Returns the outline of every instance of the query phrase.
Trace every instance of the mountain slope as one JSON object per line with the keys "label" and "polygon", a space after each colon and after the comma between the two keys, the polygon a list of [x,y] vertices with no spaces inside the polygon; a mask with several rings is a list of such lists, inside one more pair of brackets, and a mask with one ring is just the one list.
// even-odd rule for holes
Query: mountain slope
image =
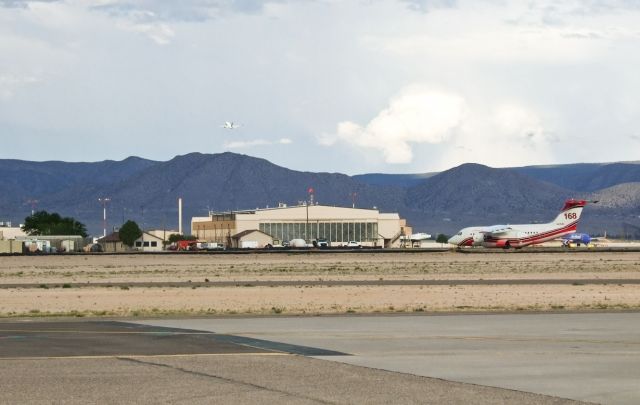
{"label": "mountain slope", "polygon": [[178,156],[166,162],[159,162],[130,174],[113,175],[111,183],[88,182],[64,188],[54,193],[43,195],[40,206],[78,217],[94,230],[101,228],[101,208],[97,202],[97,198],[107,196],[111,198],[108,208],[109,223],[118,224],[127,219],[132,219],[148,227],[168,226],[174,229],[177,225],[177,198],[182,196],[184,203],[184,219],[187,224],[192,216],[205,216],[208,210],[239,210],[270,206],[277,206],[279,202],[295,204],[307,198],[307,190],[313,187],[316,201],[322,204],[348,206],[352,203],[351,194],[356,193],[356,206],[361,207],[378,207],[383,210],[397,211],[402,209],[404,190],[398,187],[386,186],[374,186],[363,184],[344,174],[301,172],[291,170],[272,164],[266,160],[232,153],[225,153],[212,155],[194,153],[182,156]]}
{"label": "mountain slope", "polygon": [[120,161],[107,161],[92,163],[72,163],[56,161],[42,162],[33,162],[17,160],[0,160],[0,210],[7,212],[16,211],[16,207],[23,207],[23,211],[28,210],[25,204],[27,200],[38,200],[38,206],[46,206],[53,196],[62,195],[62,199],[72,203],[75,199],[82,196],[82,191],[89,187],[104,187],[117,179],[132,175],[156,164],[156,162],[136,157],[130,157]]}
{"label": "mountain slope", "polygon": [[410,174],[393,174],[371,173],[369,174],[364,174],[351,176],[356,180],[362,183],[372,185],[385,185],[405,187],[412,187],[418,185],[425,179],[438,173]]}
{"label": "mountain slope", "polygon": [[406,202],[409,207],[426,211],[463,213],[470,215],[499,215],[503,213],[516,213],[520,210],[539,212],[545,211],[550,207],[562,205],[562,201],[571,195],[570,191],[548,183],[543,182],[507,169],[496,169],[478,164],[464,164],[455,168],[448,170],[423,181],[420,185],[410,188],[407,193]]}
{"label": "mountain slope", "polygon": [[589,199],[598,201],[597,208],[600,209],[611,209],[628,211],[640,214],[640,182],[634,183],[625,183],[614,186],[589,194]]}
{"label": "mountain slope", "polygon": [[[514,171],[532,178],[552,184],[565,189],[581,192],[590,192],[620,184],[632,182],[640,182],[640,162],[621,162],[619,163],[585,163],[539,166],[512,167],[505,169]],[[371,173],[352,176],[357,180],[364,183],[374,185],[394,185],[408,188],[416,186],[423,180],[439,173],[409,174],[391,174]]]}
{"label": "mountain slope", "polygon": [[39,200],[37,208],[72,216],[85,223],[92,234],[102,233],[102,207],[96,200],[100,197],[111,197],[107,206],[108,228],[131,218],[147,228],[177,228],[177,197],[184,199],[184,223],[187,230],[191,216],[205,216],[208,210],[243,210],[276,205],[280,202],[293,204],[306,199],[308,187],[314,188],[316,202],[329,205],[352,206],[352,193],[356,193],[356,207],[377,207],[384,211],[398,212],[418,231],[450,234],[466,226],[505,223],[547,222],[554,218],[567,197],[601,199],[602,203],[587,207],[580,229],[588,232],[608,230],[610,235],[640,224],[640,185],[632,183],[622,184],[595,192],[576,192],[568,189],[591,188],[628,178],[635,179],[637,164],[589,164],[573,165],[563,172],[562,167],[526,169],[543,178],[552,177],[572,187],[563,188],[524,174],[518,169],[496,169],[476,164],[466,164],[426,178],[416,175],[379,175],[349,176],[337,173],[318,173],[294,171],[271,163],[266,160],[232,153],[212,154],[191,153],[162,163],[133,157],[119,162],[109,161],[92,163],[30,162],[14,160],[0,160],[0,221],[10,220],[18,224],[28,215],[31,207],[24,202],[29,199]]}

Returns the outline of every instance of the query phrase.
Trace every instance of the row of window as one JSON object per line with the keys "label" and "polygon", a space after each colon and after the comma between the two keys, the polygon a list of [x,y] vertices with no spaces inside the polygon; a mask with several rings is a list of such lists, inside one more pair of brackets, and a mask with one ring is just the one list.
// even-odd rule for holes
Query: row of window
{"label": "row of window", "polygon": [[156,247],[158,246],[158,242],[156,241],[136,241],[135,243],[135,247]]}
{"label": "row of window", "polygon": [[349,241],[368,242],[374,241],[378,239],[378,224],[375,222],[346,222],[342,223],[326,222],[305,223],[260,223],[259,226],[260,231],[269,234],[275,239],[283,241],[289,241],[293,239],[303,239],[307,240],[322,239],[326,239],[331,242],[338,242],[345,243]]}

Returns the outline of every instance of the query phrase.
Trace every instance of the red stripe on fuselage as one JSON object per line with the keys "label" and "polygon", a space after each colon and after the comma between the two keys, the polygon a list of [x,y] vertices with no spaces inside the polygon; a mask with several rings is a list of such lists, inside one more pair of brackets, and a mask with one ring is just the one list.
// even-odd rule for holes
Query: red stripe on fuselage
{"label": "red stripe on fuselage", "polygon": [[484,241],[487,243],[491,243],[495,244],[503,240],[508,243],[512,246],[525,246],[537,243],[541,243],[545,241],[553,239],[558,236],[567,233],[576,232],[578,220],[564,227],[548,231],[538,234],[522,238],[508,238],[504,239],[500,238],[495,238],[491,237],[487,240]]}

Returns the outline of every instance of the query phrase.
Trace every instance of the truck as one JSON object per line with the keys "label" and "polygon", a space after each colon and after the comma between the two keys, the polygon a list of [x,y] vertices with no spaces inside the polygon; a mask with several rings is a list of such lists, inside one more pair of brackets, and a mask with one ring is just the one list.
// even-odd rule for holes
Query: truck
{"label": "truck", "polygon": [[214,242],[199,242],[197,245],[198,249],[201,250],[213,251],[214,250],[224,250],[224,245],[220,243]]}
{"label": "truck", "polygon": [[240,248],[247,249],[257,249],[258,247],[258,241],[251,241],[247,240],[249,241],[241,241],[240,246]]}

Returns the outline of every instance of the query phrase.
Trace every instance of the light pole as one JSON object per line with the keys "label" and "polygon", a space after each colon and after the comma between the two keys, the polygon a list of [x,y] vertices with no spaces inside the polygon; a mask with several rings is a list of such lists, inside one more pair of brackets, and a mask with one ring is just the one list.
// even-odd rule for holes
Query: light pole
{"label": "light pole", "polygon": [[142,240],[141,238],[142,243],[141,250],[145,251],[144,250],[144,205],[141,206],[142,222]]}
{"label": "light pole", "polygon": [[103,206],[103,237],[106,237],[106,229],[107,225],[106,216],[106,206],[110,199],[109,197],[105,197],[101,198],[98,198],[98,200]]}
{"label": "light pole", "polygon": [[309,233],[309,204],[313,205],[313,199],[314,201],[313,195],[314,191],[311,187],[307,189],[308,193],[308,197],[306,201],[306,214],[305,235],[305,240],[307,240],[311,241],[311,236]]}
{"label": "light pole", "polygon": [[31,204],[31,215],[34,215],[36,206],[39,201],[35,199],[30,199],[26,201],[27,204]]}

